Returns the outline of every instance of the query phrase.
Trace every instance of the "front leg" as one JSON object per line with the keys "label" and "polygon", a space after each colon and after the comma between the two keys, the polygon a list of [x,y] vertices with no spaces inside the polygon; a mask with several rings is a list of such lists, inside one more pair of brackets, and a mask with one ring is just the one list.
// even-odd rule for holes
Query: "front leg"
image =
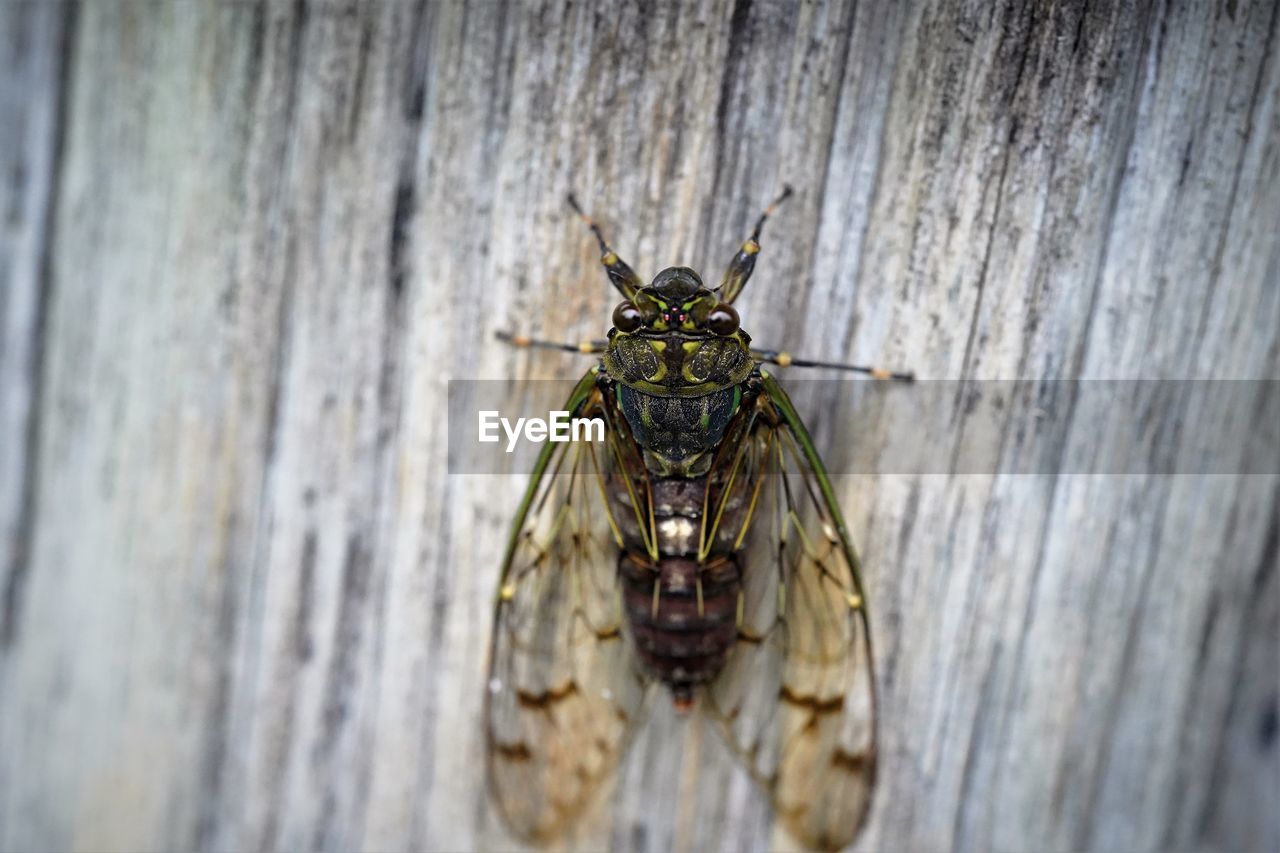
{"label": "front leg", "polygon": [[517,347],[552,349],[583,354],[602,354],[607,347],[608,340],[584,341],[576,343],[556,342],[532,338],[503,331],[495,332],[496,339]]}
{"label": "front leg", "polygon": [[880,367],[847,364],[795,358],[785,351],[751,349],[751,354],[755,361],[785,367],[792,366],[801,367],[824,368],[865,374],[874,378],[909,382],[914,381],[914,374],[910,372],[894,372]]}

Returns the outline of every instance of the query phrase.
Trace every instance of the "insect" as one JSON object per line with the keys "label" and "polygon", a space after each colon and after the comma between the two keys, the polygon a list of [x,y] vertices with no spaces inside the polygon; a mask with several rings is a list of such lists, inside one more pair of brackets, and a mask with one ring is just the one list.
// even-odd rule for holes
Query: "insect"
{"label": "insect", "polygon": [[777,817],[802,843],[832,850],[852,841],[867,811],[876,774],[876,697],[867,613],[858,560],[825,469],[795,408],[765,365],[828,367],[909,381],[907,374],[793,358],[785,352],[754,349],[732,304],[753,274],[765,220],[792,191],[789,187],[766,208],[713,291],[688,267],[665,268],[647,286],[610,247],[599,227],[568,199],[598,241],[608,279],[622,295],[607,340],[574,345],[500,334],[509,343],[600,355],[563,406],[575,417],[604,419],[606,441],[546,444],[517,513],[504,558],[492,634],[486,714],[488,781],[496,805],[514,834],[533,842],[552,841],[569,827],[615,769],[656,682],[666,686],[678,710],[700,707],[771,798]]}

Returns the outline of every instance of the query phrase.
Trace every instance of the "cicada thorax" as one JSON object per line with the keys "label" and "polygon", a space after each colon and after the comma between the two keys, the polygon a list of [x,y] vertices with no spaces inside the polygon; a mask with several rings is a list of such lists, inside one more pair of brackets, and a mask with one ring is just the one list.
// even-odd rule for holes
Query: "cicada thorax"
{"label": "cicada thorax", "polygon": [[741,401],[741,385],[749,376],[754,366],[749,353],[746,334],[731,340],[672,332],[660,336],[615,334],[604,357],[605,369],[617,383],[618,403],[637,443],[645,450],[647,466],[657,475],[694,476],[704,473],[712,451],[717,447],[730,420]]}
{"label": "cicada thorax", "polygon": [[657,476],[701,476],[741,400],[741,387],[756,368],[750,350],[750,337],[738,328],[736,311],[720,302],[691,269],[677,267],[662,271],[651,286],[640,289],[615,311],[615,322],[602,360],[606,374],[616,384],[617,402],[637,444],[644,450],[646,466]]}
{"label": "cicada thorax", "polygon": [[630,427],[632,435],[645,452],[646,466],[655,476],[697,476],[706,472],[714,450],[722,440],[726,427],[741,401],[741,393],[738,387],[719,389],[698,397],[662,397],[619,385],[618,398],[619,406]]}
{"label": "cicada thorax", "polygon": [[[736,314],[724,307],[690,270],[674,268],[659,275],[652,287],[640,290],[626,307],[639,314],[632,329],[614,328],[602,362],[628,430],[641,452],[651,494],[652,520],[634,512],[634,494],[619,477],[611,480],[609,499],[616,506],[624,544],[618,567],[627,622],[640,660],[652,674],[672,687],[677,703],[688,702],[692,685],[709,681],[719,672],[736,640],[743,567],[733,539],[746,513],[745,500],[729,501],[713,525],[708,518],[708,495],[722,490],[725,471],[716,469],[731,422],[753,398],[750,381],[755,370],[747,335],[737,328]],[[714,331],[708,321],[716,309],[733,317],[731,328]]]}

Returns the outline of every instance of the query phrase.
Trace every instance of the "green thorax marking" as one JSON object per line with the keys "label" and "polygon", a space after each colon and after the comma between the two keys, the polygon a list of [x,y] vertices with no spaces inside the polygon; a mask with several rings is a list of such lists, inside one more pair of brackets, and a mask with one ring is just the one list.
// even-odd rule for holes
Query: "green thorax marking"
{"label": "green thorax marking", "polygon": [[723,338],[708,335],[694,335],[672,331],[656,337],[651,333],[614,333],[604,355],[604,366],[610,377],[623,385],[648,394],[665,397],[695,397],[743,383],[754,366],[749,349],[750,338],[742,330]]}

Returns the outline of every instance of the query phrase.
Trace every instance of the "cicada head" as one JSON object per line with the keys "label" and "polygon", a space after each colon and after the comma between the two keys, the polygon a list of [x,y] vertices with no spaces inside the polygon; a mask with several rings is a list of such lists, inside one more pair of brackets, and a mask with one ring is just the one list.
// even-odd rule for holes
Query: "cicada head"
{"label": "cicada head", "polygon": [[743,382],[751,372],[750,337],[741,330],[737,311],[704,286],[697,272],[686,267],[671,267],[660,272],[651,284],[637,289],[632,297],[616,306],[603,364],[611,377],[625,386],[657,396],[699,396]]}

